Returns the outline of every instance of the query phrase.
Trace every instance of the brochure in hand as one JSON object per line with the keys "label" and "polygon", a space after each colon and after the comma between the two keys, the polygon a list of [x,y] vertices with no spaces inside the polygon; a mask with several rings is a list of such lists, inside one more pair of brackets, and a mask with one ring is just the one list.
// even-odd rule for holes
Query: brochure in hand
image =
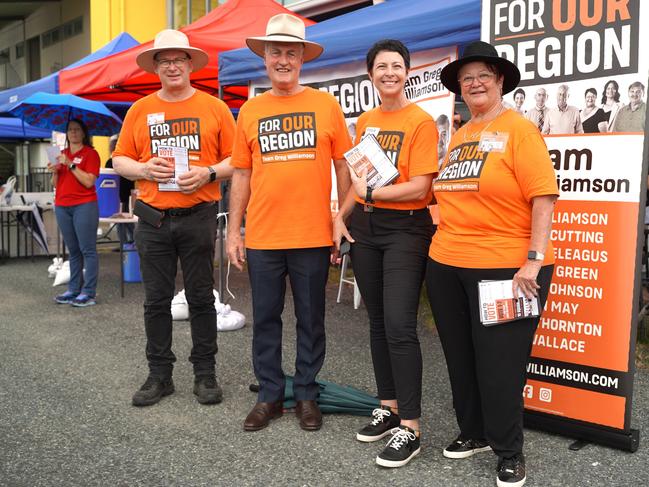
{"label": "brochure in hand", "polygon": [[158,187],[159,191],[181,191],[176,181],[179,176],[189,171],[188,154],[187,148],[174,146],[159,146],[157,152],[157,156],[173,163],[175,168],[175,172],[174,177],[167,183],[159,183]]}
{"label": "brochure in hand", "polygon": [[517,297],[513,297],[512,280],[494,280],[492,281],[480,281],[478,285],[480,316],[481,323],[485,326],[491,326],[531,317],[536,317],[540,315],[540,309],[538,296],[531,299],[526,298],[519,288]]}
{"label": "brochure in hand", "polygon": [[367,183],[373,190],[387,185],[397,178],[399,173],[395,166],[381,147],[378,141],[374,135],[368,134],[355,146],[344,154],[349,165],[358,177],[364,169],[367,169]]}

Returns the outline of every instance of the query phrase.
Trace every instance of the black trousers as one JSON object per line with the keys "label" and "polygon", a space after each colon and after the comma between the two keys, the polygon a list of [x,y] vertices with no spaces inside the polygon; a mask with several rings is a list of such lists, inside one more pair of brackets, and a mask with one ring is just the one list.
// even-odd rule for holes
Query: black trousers
{"label": "black trousers", "polygon": [[146,354],[151,375],[162,378],[170,378],[176,358],[172,351],[172,325],[171,304],[174,294],[178,258],[181,264],[187,301],[189,306],[192,340],[193,345],[189,359],[192,364],[196,376],[213,374],[215,370],[215,355],[217,351],[217,330],[213,291],[214,281],[213,277],[217,206],[204,204],[191,213],[181,216],[165,216],[159,229],[139,220],[135,233],[136,244],[140,258],[140,267],[145,291],[144,318],[147,341]]}
{"label": "black trousers", "polygon": [[[523,399],[522,394],[526,379],[526,368],[539,318],[530,318],[509,323],[486,327],[479,322],[478,282],[482,280],[498,280],[511,279],[518,269],[469,269],[444,265],[429,259],[426,279],[428,296],[447,363],[453,397],[453,404],[461,434],[465,439],[486,439],[496,454],[507,459],[523,451]],[[547,298],[553,270],[553,265],[543,266],[536,281],[540,284],[539,296],[543,307]]]}
{"label": "black trousers", "polygon": [[252,354],[254,371],[260,387],[258,395],[258,402],[272,402],[284,399],[285,377],[282,367],[282,313],[284,308],[287,276],[290,282],[297,321],[296,325],[297,345],[293,391],[296,400],[316,400],[319,390],[316,378],[324,362],[326,345],[325,340],[325,290],[328,277],[330,247],[280,250],[265,250],[247,249],[248,268],[253,302],[253,335]]}
{"label": "black trousers", "polygon": [[421,415],[422,357],[417,332],[417,319],[419,299],[425,272],[427,255],[433,231],[432,219],[427,209],[410,211],[376,209],[371,213],[364,212],[361,205],[356,205],[352,213],[350,230],[355,242],[350,248],[355,277],[368,312],[370,323],[370,345],[379,398],[385,400],[397,400],[400,417],[404,419],[418,419]]}

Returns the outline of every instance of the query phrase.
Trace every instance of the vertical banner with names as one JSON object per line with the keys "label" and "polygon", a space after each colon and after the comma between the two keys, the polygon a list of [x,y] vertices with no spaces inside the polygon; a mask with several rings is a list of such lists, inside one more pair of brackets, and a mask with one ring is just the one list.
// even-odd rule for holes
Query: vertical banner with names
{"label": "vertical banner with names", "polygon": [[[440,75],[442,69],[457,58],[457,46],[435,49],[411,53],[411,68],[404,88],[407,98],[429,113],[436,120],[439,133],[438,157],[441,161],[445,155],[450,140],[454,102],[454,94],[448,91],[441,82]],[[355,140],[357,118],[363,113],[380,105],[379,95],[368,76],[365,62],[355,62],[303,73],[300,79],[302,85],[328,92],[337,99],[343,111],[350,135]],[[250,82],[250,98],[270,89],[270,83],[268,79],[264,78]],[[332,184],[332,211],[337,211],[337,203],[336,184]],[[333,171],[332,178],[336,179]]]}
{"label": "vertical banner with names", "polygon": [[544,135],[554,166],[561,195],[553,217],[552,239],[555,249],[556,263],[550,294],[535,337],[525,390],[526,424],[633,451],[638,447],[639,435],[630,425],[632,397],[641,240],[639,229],[644,222],[644,198],[647,170],[644,166],[647,80],[649,55],[649,2],[598,0],[483,0],[482,39],[494,45],[500,54],[516,64],[521,72],[519,88],[504,96],[504,102],[537,125]]}

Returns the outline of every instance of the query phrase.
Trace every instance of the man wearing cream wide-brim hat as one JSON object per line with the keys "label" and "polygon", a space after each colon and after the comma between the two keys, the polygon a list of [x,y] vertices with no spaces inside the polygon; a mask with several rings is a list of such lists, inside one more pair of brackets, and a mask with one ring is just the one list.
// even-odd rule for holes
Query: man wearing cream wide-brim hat
{"label": "man wearing cream wide-brim hat", "polygon": [[[266,427],[271,420],[282,415],[285,379],[282,367],[282,320],[287,274],[292,288],[297,322],[297,352],[294,380],[294,395],[297,402],[296,412],[303,430],[318,430],[323,419],[315,400],[318,394],[317,375],[325,358],[325,294],[332,237],[332,222],[330,206],[332,159],[337,176],[339,200],[343,200],[350,180],[343,155],[351,146],[342,110],[332,95],[299,84],[299,75],[303,63],[317,58],[323,52],[323,46],[305,39],[305,26],[298,17],[280,13],[269,20],[265,36],[247,38],[247,45],[256,54],[263,57],[271,87],[269,91],[247,101],[240,110],[231,163],[234,169],[230,202],[230,223],[228,233],[228,257],[239,270],[247,257],[253,303],[253,366],[260,388],[257,402],[244,421],[244,431],[255,431]],[[247,207],[245,245],[239,233],[243,215]]]}
{"label": "man wearing cream wide-brim hat", "polygon": [[[127,113],[113,158],[114,169],[126,178],[136,181],[139,194],[134,211],[139,220],[135,233],[145,291],[144,318],[147,341],[146,354],[150,375],[132,399],[133,406],[149,406],[174,392],[172,374],[175,357],[171,349],[172,335],[171,302],[174,294],[178,259],[182,266],[185,292],[189,305],[191,330],[193,345],[189,359],[195,376],[193,391],[200,404],[214,404],[222,401],[222,392],[215,377],[215,357],[217,350],[217,329],[213,290],[213,261],[216,233],[217,201],[221,198],[218,179],[229,178],[233,172],[229,164],[235,128],[234,119],[227,106],[220,100],[191,86],[190,74],[208,64],[208,54],[201,49],[191,46],[185,33],[174,30],[162,30],[155,38],[152,48],[145,49],[138,54],[136,61],[141,68],[159,76],[161,89],[137,101]],[[188,170],[181,175],[179,158],[165,158],[178,147],[187,148]]]}

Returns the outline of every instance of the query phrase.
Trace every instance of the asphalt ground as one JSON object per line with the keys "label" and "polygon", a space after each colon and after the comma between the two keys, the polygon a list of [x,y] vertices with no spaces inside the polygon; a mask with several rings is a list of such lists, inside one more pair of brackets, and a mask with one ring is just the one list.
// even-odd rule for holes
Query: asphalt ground
{"label": "asphalt ground", "polygon": [[[232,270],[229,284],[236,297],[231,306],[248,317],[244,330],[220,333],[217,372],[226,397],[221,405],[199,406],[192,393],[193,376],[187,358],[191,344],[188,322],[174,323],[174,350],[178,358],[174,374],[176,393],[150,408],[131,407],[131,396],[147,377],[142,312],[143,292],[141,284],[127,284],[125,299],[119,296],[119,254],[101,252],[98,305],[83,310],[53,303],[52,297],[65,288],[53,288],[47,276],[48,259],[12,259],[0,265],[0,486],[188,486],[243,485],[313,486],[364,485],[495,486],[496,457],[486,452],[465,460],[446,460],[440,452],[457,434],[443,354],[435,333],[421,324],[420,333],[424,358],[422,452],[406,468],[384,470],[373,462],[385,443],[364,444],[355,440],[355,431],[365,424],[366,418],[327,414],[322,431],[302,432],[294,415],[289,413],[260,432],[245,433],[241,423],[257,397],[248,390],[254,379],[251,363],[251,304],[246,274]],[[568,450],[573,439],[538,431],[526,430],[527,486],[649,486],[649,453],[643,442],[649,425],[649,374],[642,370],[636,374],[632,426],[641,430],[641,447],[635,454],[591,444],[579,451]],[[327,291],[327,356],[320,378],[375,393],[370,356],[366,311],[353,309],[351,288],[345,289],[343,303],[335,304],[338,283],[331,281]],[[295,340],[292,302],[289,295],[285,309],[284,366],[288,374],[293,370]]]}

